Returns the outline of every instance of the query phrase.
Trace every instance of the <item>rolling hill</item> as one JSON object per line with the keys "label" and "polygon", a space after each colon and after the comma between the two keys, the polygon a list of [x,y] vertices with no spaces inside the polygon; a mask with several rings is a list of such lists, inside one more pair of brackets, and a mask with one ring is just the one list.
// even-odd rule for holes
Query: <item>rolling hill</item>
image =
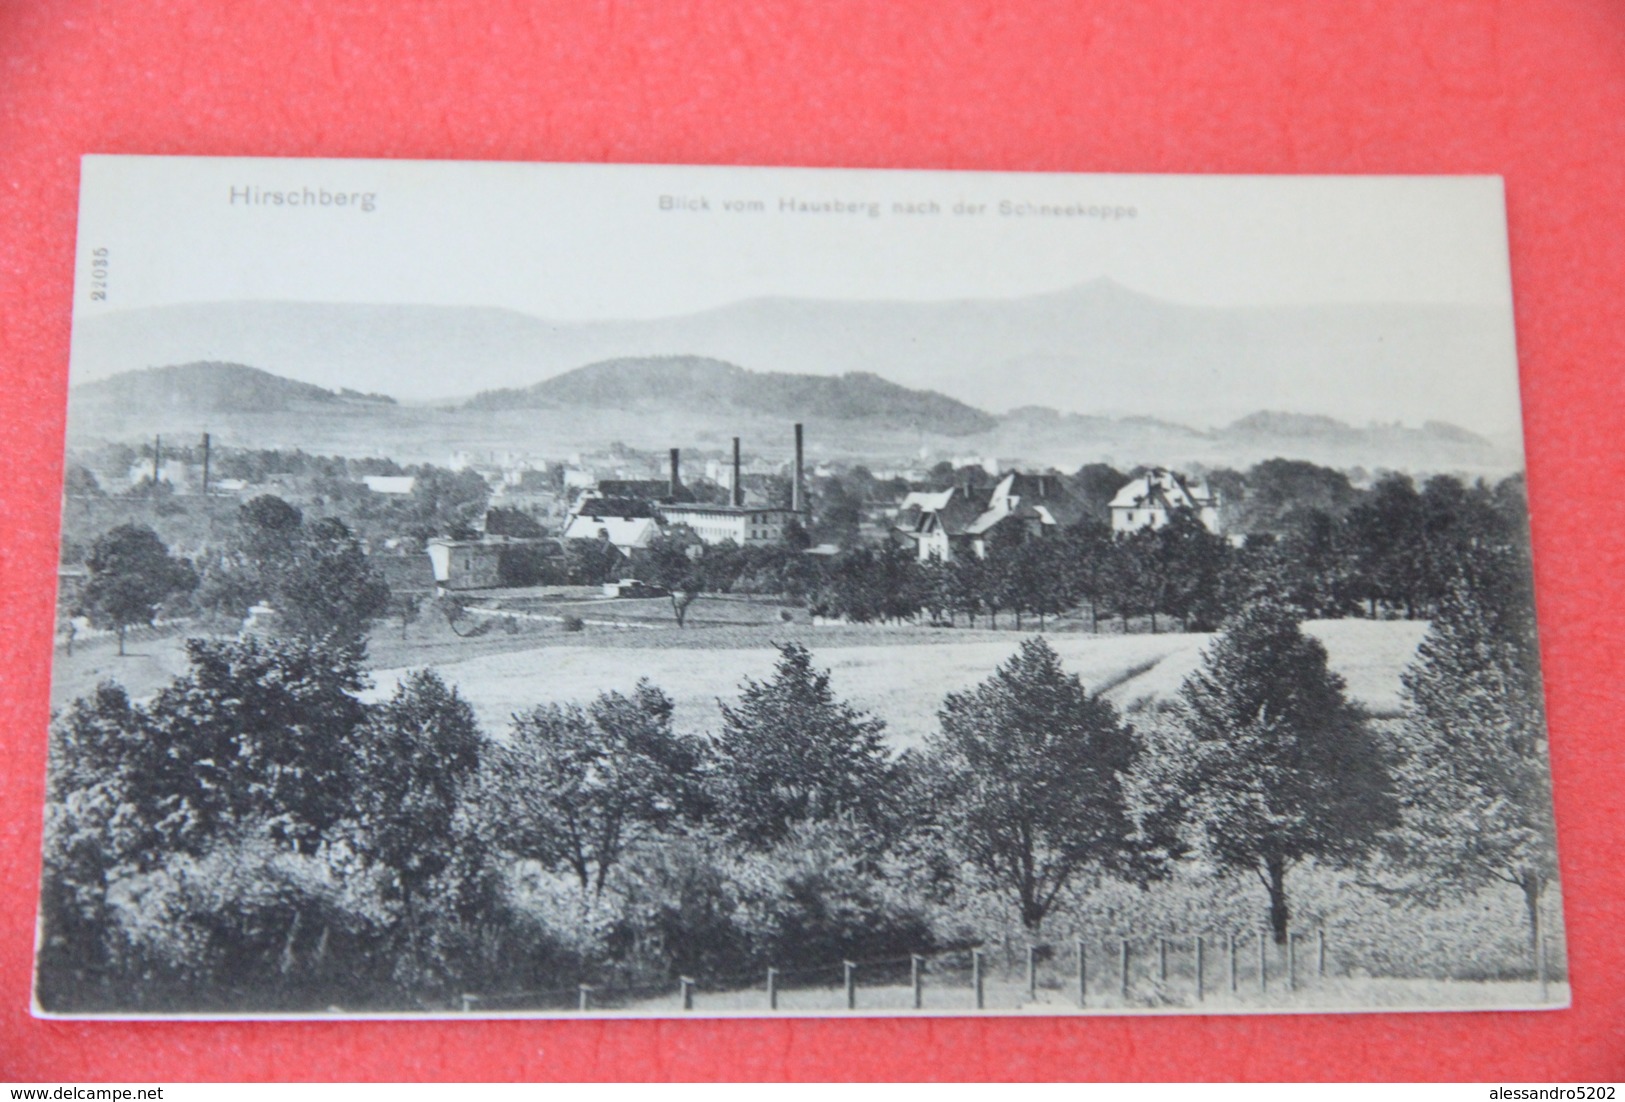
{"label": "rolling hill", "polygon": [[905,388],[866,371],[829,376],[750,371],[733,363],[702,356],[660,356],[611,359],[589,364],[523,388],[485,391],[466,403],[465,408],[491,410],[513,409],[688,410],[700,414],[736,410],[794,420],[804,418],[841,421],[874,419],[889,422],[901,429],[929,431],[953,437],[990,432],[998,423],[995,417],[939,393]]}
{"label": "rolling hill", "polygon": [[865,371],[833,376],[751,371],[723,359],[689,355],[628,357],[590,362],[522,388],[489,390],[457,406],[398,405],[391,398],[302,382],[238,362],[204,361],[130,371],[74,386],[70,393],[69,439],[129,439],[157,433],[212,431],[223,445],[290,448],[344,455],[388,455],[404,462],[441,461],[453,450],[539,449],[554,456],[601,447],[611,441],[657,451],[670,446],[721,448],[736,434],[759,446],[782,437],[789,421],[806,421],[812,456],[878,462],[935,460],[952,456],[997,457],[1001,464],[1075,469],[1086,462],[1242,467],[1272,457],[1303,459],[1342,469],[1357,467],[1498,476],[1522,467],[1517,441],[1507,444],[1438,420],[1415,427],[1390,422],[1356,426],[1332,417],[1273,411],[1254,412],[1226,425],[1202,429],[1162,417],[1077,414],[1029,404],[1000,417],[931,390],[911,389]]}
{"label": "rolling hill", "polygon": [[393,400],[381,395],[365,395],[351,390],[335,391],[235,362],[202,361],[134,370],[74,387],[73,400],[77,408],[93,411],[97,409],[117,410],[124,415],[144,413],[244,414],[285,412],[305,406],[332,406],[353,403],[393,404]]}
{"label": "rolling hill", "polygon": [[680,355],[717,359],[758,372],[829,376],[869,371],[903,387],[934,392],[994,413],[1036,403],[1082,414],[1151,416],[1201,428],[1215,428],[1262,409],[1334,415],[1355,423],[1446,419],[1486,435],[1518,432],[1518,400],[1509,315],[1490,307],[1418,303],[1334,303],[1298,306],[1214,308],[1165,301],[1101,279],[1023,297],[932,301],[751,298],[680,316],[562,320],[485,306],[248,301],[176,304],[83,317],[75,322],[72,377],[83,382],[149,364],[212,360],[263,365],[294,379],[389,392],[407,403],[462,401],[481,391],[521,387],[593,363],[621,358]]}

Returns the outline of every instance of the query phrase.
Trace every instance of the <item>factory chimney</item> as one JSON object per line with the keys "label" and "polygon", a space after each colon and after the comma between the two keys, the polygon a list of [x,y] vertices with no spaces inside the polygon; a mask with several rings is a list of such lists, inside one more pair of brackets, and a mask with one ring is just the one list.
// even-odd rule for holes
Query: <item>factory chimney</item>
{"label": "factory chimney", "polygon": [[201,491],[204,497],[207,497],[209,490],[210,464],[211,438],[209,432],[203,432],[202,437],[202,454]]}
{"label": "factory chimney", "polygon": [[741,480],[740,438],[734,437],[732,441],[732,463],[731,504],[737,508],[743,506],[743,494]]}
{"label": "factory chimney", "polygon": [[791,508],[793,512],[798,514],[804,509],[804,494],[803,483],[804,473],[803,450],[803,424],[794,423],[794,458]]}
{"label": "factory chimney", "polygon": [[681,484],[680,479],[680,449],[674,447],[670,449],[670,457],[668,498],[673,501],[677,500]]}

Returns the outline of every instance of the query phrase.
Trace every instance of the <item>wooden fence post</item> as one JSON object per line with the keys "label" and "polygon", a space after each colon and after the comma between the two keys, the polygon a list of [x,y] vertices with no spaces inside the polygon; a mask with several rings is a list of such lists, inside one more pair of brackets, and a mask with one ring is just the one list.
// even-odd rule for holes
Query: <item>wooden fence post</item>
{"label": "wooden fence post", "polygon": [[982,951],[978,949],[972,949],[972,976],[975,998],[976,1009],[984,1009],[984,993],[982,959]]}
{"label": "wooden fence post", "polygon": [[768,967],[767,972],[767,989],[769,1009],[777,1011],[778,1007],[778,988],[777,984],[778,970],[774,967]]}
{"label": "wooden fence post", "polygon": [[1079,1008],[1087,1006],[1087,966],[1086,943],[1081,937],[1076,943],[1077,959],[1077,977]]}
{"label": "wooden fence post", "polygon": [[1238,992],[1238,968],[1236,936],[1234,930],[1227,932],[1226,936],[1230,989],[1233,995]]}
{"label": "wooden fence post", "polygon": [[681,1006],[682,1010],[690,1012],[693,1008],[693,994],[694,980],[686,976],[679,979]]}
{"label": "wooden fence post", "polygon": [[1196,938],[1195,945],[1195,980],[1196,998],[1199,1003],[1205,1000],[1205,980],[1204,971],[1205,959],[1205,937],[1199,934]]}
{"label": "wooden fence post", "polygon": [[1295,931],[1288,931],[1286,942],[1286,985],[1288,992],[1294,992],[1296,988],[1295,965],[1295,940],[1297,935]]}
{"label": "wooden fence post", "polygon": [[1036,987],[1037,983],[1036,964],[1036,945],[1027,945],[1026,958],[1027,969],[1026,973],[1027,985],[1028,1001],[1036,1001]]}
{"label": "wooden fence post", "polygon": [[1317,976],[1324,979],[1326,973],[1326,943],[1324,926],[1316,930]]}
{"label": "wooden fence post", "polygon": [[923,1008],[923,975],[924,957],[914,953],[911,957],[911,983],[913,995],[913,1008],[918,1010]]}
{"label": "wooden fence post", "polygon": [[843,961],[843,975],[847,1010],[854,1010],[856,1003],[855,994],[855,964],[850,961]]}
{"label": "wooden fence post", "polygon": [[592,986],[585,984],[578,984],[578,1010],[585,1012],[590,1009],[590,994],[592,990]]}
{"label": "wooden fence post", "polygon": [[1120,944],[1120,971],[1121,975],[1120,984],[1122,998],[1127,999],[1130,986],[1130,946],[1129,939],[1123,938]]}
{"label": "wooden fence post", "polygon": [[1260,928],[1258,932],[1258,975],[1259,989],[1261,993],[1267,992],[1267,962],[1266,957],[1268,936],[1264,929]]}
{"label": "wooden fence post", "polygon": [[1168,938],[1158,937],[1158,959],[1159,981],[1165,983],[1168,978]]}

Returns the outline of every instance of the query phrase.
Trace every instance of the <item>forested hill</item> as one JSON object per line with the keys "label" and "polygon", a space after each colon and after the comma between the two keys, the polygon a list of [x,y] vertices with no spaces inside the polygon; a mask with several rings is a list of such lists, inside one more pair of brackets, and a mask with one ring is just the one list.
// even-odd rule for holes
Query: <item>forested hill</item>
{"label": "forested hill", "polygon": [[188,411],[202,413],[263,413],[280,412],[310,404],[328,405],[353,402],[394,404],[390,397],[346,390],[336,391],[290,379],[241,363],[203,361],[131,371],[74,387],[73,402],[130,412]]}
{"label": "forested hill", "polygon": [[751,371],[723,360],[700,356],[624,357],[592,363],[524,388],[484,391],[466,403],[471,409],[568,408],[685,411],[705,413],[734,409],[795,419],[859,420],[870,419],[947,435],[967,435],[989,431],[998,423],[994,416],[934,391],[909,389],[864,371],[828,376]]}

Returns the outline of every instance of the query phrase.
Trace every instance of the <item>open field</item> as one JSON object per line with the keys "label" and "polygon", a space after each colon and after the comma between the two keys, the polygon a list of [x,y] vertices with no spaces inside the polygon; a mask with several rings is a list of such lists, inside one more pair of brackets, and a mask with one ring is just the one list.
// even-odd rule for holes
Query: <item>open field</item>
{"label": "open field", "polygon": [[[772,644],[795,641],[809,647],[819,668],[830,669],[835,693],[886,721],[896,747],[918,746],[933,728],[945,693],[974,686],[1010,657],[1031,632],[899,625],[810,624],[800,609],[790,623],[779,621],[777,604],[718,599],[697,601],[689,628],[676,628],[665,599],[526,603],[522,606],[579,615],[590,621],[587,630],[568,633],[556,619],[499,620],[474,638],[460,638],[430,611],[405,634],[385,623],[368,642],[375,685],[368,698],[387,696],[407,670],[434,667],[470,701],[488,732],[502,733],[513,713],[554,700],[586,703],[603,691],[628,691],[645,676],[674,698],[678,726],[689,731],[713,730],[720,721],[718,699],[733,699],[743,679],[768,677],[778,654]],[[1044,636],[1088,687],[1127,709],[1170,700],[1196,665],[1210,635],[1194,633],[1123,634],[1062,630]],[[1305,629],[1326,644],[1332,668],[1347,680],[1351,696],[1376,716],[1394,715],[1400,707],[1400,676],[1427,627],[1424,621],[1310,621]],[[80,640],[72,657],[57,649],[51,703],[59,709],[109,678],[124,686],[136,700],[147,698],[185,670],[184,629],[166,633],[134,632],[122,659],[110,634]],[[637,626],[613,627],[596,625],[598,608]]]}
{"label": "open field", "polygon": [[[717,698],[732,699],[743,679],[769,676],[777,654],[764,640],[754,646],[705,648],[652,646],[656,632],[619,632],[633,648],[562,643],[437,663],[438,672],[471,702],[487,731],[502,732],[511,715],[540,703],[559,701],[587,702],[603,691],[628,691],[645,676],[675,699],[677,726],[688,731],[713,730],[721,722]],[[864,629],[868,639],[857,643],[846,629],[795,626],[800,630],[770,629],[772,638],[801,640],[812,652],[817,666],[831,670],[832,687],[839,696],[885,720],[892,745],[901,748],[919,745],[933,728],[944,694],[976,685],[1011,656],[1028,633],[951,631],[908,627]],[[1121,704],[1172,698],[1210,636],[1202,634],[1116,635],[1054,634],[1046,637],[1070,671]],[[1327,646],[1331,667],[1348,679],[1352,697],[1374,712],[1390,714],[1399,706],[1400,672],[1410,660],[1426,626],[1423,622],[1315,621],[1305,627]],[[375,697],[389,693],[411,666],[375,670]]]}

